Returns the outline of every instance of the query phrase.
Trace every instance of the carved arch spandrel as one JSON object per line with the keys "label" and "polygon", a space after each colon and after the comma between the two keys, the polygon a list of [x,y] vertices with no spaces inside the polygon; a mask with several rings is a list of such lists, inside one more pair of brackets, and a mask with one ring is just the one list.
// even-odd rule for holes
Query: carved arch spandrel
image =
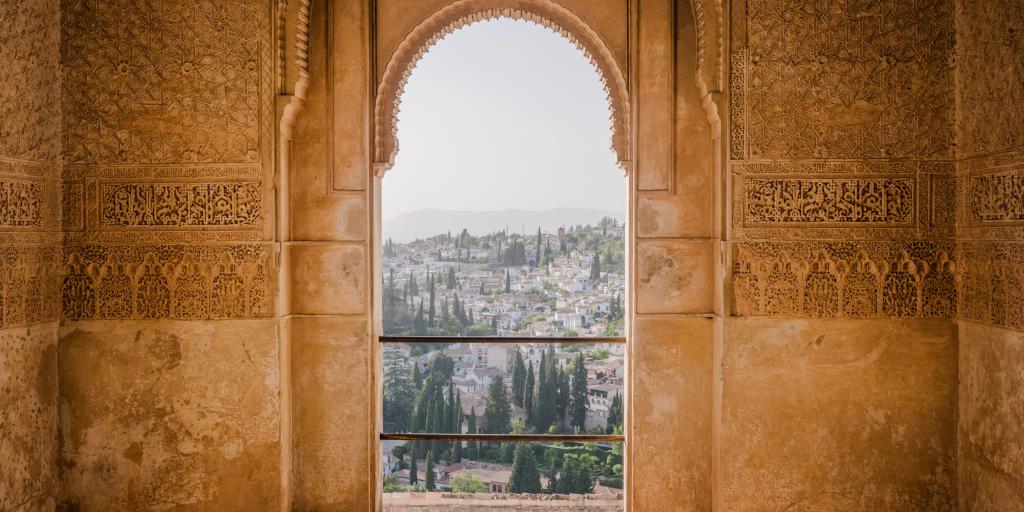
{"label": "carved arch spandrel", "polygon": [[612,133],[611,147],[620,165],[625,169],[630,159],[629,142],[630,103],[626,78],[612,53],[598,33],[574,13],[551,0],[459,0],[440,9],[418,24],[400,43],[385,66],[383,75],[377,87],[374,109],[374,172],[380,175],[392,166],[398,149],[396,123],[402,92],[412,69],[425,52],[447,35],[458,29],[477,22],[499,18],[521,19],[541,25],[564,37],[581,50],[598,71],[607,95],[611,113]]}

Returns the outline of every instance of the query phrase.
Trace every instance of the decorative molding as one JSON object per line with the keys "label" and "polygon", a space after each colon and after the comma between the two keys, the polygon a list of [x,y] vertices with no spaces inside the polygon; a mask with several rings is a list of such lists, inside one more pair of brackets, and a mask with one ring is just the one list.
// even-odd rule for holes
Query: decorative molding
{"label": "decorative molding", "polygon": [[956,193],[955,165],[950,161],[758,161],[752,162],[733,162],[730,166],[733,176],[732,226],[734,238],[792,240],[821,239],[854,240],[898,240],[950,238],[954,235],[953,209]]}
{"label": "decorative molding", "polygon": [[1017,223],[1024,226],[1024,168],[1012,171],[970,176],[970,204],[969,209],[971,222],[979,224],[994,223]]}
{"label": "decorative molding", "polygon": [[426,51],[446,35],[466,25],[499,17],[525,20],[539,24],[561,35],[578,47],[597,69],[608,97],[612,127],[611,147],[624,170],[630,158],[629,141],[630,112],[628,90],[625,77],[611,52],[597,33],[575,14],[551,0],[518,0],[512,8],[506,0],[458,0],[437,11],[414,28],[398,46],[385,67],[376,95],[374,113],[375,173],[381,174],[392,166],[398,146],[395,130],[400,101],[405,84],[415,64]]}
{"label": "decorative molding", "polygon": [[746,52],[744,48],[732,53],[730,63],[730,158],[734,160],[742,160],[746,158],[746,104],[745,100],[746,86]]}
{"label": "decorative molding", "polygon": [[262,186],[257,182],[153,183],[134,182],[130,183],[99,183],[99,224],[103,226],[146,227],[191,227],[198,228],[220,226],[259,226],[261,222]]}
{"label": "decorative molding", "polygon": [[0,327],[5,328],[59,320],[60,305],[61,248],[57,245],[6,245],[0,248]]}
{"label": "decorative molding", "polygon": [[956,314],[955,252],[953,242],[912,241],[908,242],[742,242],[733,244],[732,313],[737,316],[805,317],[820,318],[871,318],[894,317],[919,318],[949,318]]}
{"label": "decorative molding", "polygon": [[271,246],[267,244],[235,244],[231,245],[72,245],[66,250],[65,272],[61,289],[64,317],[70,319],[136,319],[149,318],[204,319],[268,317],[272,315],[274,271]]}
{"label": "decorative molding", "polygon": [[0,177],[0,229],[15,227],[31,227],[42,228],[44,223],[44,212],[46,201],[43,182],[39,181],[18,180]]}
{"label": "decorative molding", "polygon": [[914,178],[746,178],[745,191],[744,225],[818,225],[822,224],[895,225],[910,225],[914,224],[915,182]]}

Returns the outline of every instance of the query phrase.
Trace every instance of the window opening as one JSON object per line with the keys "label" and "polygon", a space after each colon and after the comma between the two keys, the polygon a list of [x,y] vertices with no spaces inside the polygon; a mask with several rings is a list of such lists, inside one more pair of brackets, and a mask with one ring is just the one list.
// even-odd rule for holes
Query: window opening
{"label": "window opening", "polygon": [[[627,186],[610,147],[608,104],[595,68],[574,45],[547,28],[529,22],[503,19],[474,23],[445,38],[425,54],[406,86],[399,118],[400,152],[383,182],[382,311],[383,430],[380,435],[385,510],[406,510],[413,505],[443,511],[447,505],[502,510],[500,500],[472,501],[488,494],[532,495],[569,493],[606,506],[598,510],[622,510],[626,368],[625,307],[625,213]],[[552,503],[551,510],[578,510],[579,503],[538,499],[537,506]]]}

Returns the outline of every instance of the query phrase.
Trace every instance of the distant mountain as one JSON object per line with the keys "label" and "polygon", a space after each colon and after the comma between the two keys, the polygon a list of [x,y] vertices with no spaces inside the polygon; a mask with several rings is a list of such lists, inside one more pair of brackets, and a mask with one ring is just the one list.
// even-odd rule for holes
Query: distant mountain
{"label": "distant mountain", "polygon": [[396,242],[403,243],[440,234],[451,230],[454,236],[464,228],[474,235],[481,235],[507,228],[510,233],[520,233],[533,234],[539,226],[544,232],[552,232],[563,226],[582,224],[596,225],[603,217],[611,217],[624,222],[624,212],[617,212],[594,209],[572,208],[561,208],[541,211],[520,210],[512,209],[488,211],[465,211],[432,209],[420,210],[404,213],[384,221],[382,226],[384,239],[391,238]]}

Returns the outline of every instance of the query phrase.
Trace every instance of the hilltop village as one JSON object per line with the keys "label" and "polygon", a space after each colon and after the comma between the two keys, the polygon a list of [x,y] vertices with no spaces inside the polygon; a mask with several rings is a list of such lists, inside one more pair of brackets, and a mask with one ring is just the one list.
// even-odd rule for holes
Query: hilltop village
{"label": "hilltop village", "polygon": [[[553,233],[513,234],[503,231],[481,236],[448,233],[402,245],[389,240],[384,245],[384,330],[387,335],[445,336],[453,339],[441,344],[387,343],[384,350],[384,431],[391,432],[532,433],[621,433],[623,417],[624,344],[613,342],[548,343],[529,339],[623,335],[623,225],[607,217],[596,225],[562,228]],[[474,442],[384,442],[385,491],[392,492],[429,491],[585,494],[618,494],[621,487],[621,447],[616,443],[480,443]],[[459,336],[508,336],[508,344],[459,342]]]}

